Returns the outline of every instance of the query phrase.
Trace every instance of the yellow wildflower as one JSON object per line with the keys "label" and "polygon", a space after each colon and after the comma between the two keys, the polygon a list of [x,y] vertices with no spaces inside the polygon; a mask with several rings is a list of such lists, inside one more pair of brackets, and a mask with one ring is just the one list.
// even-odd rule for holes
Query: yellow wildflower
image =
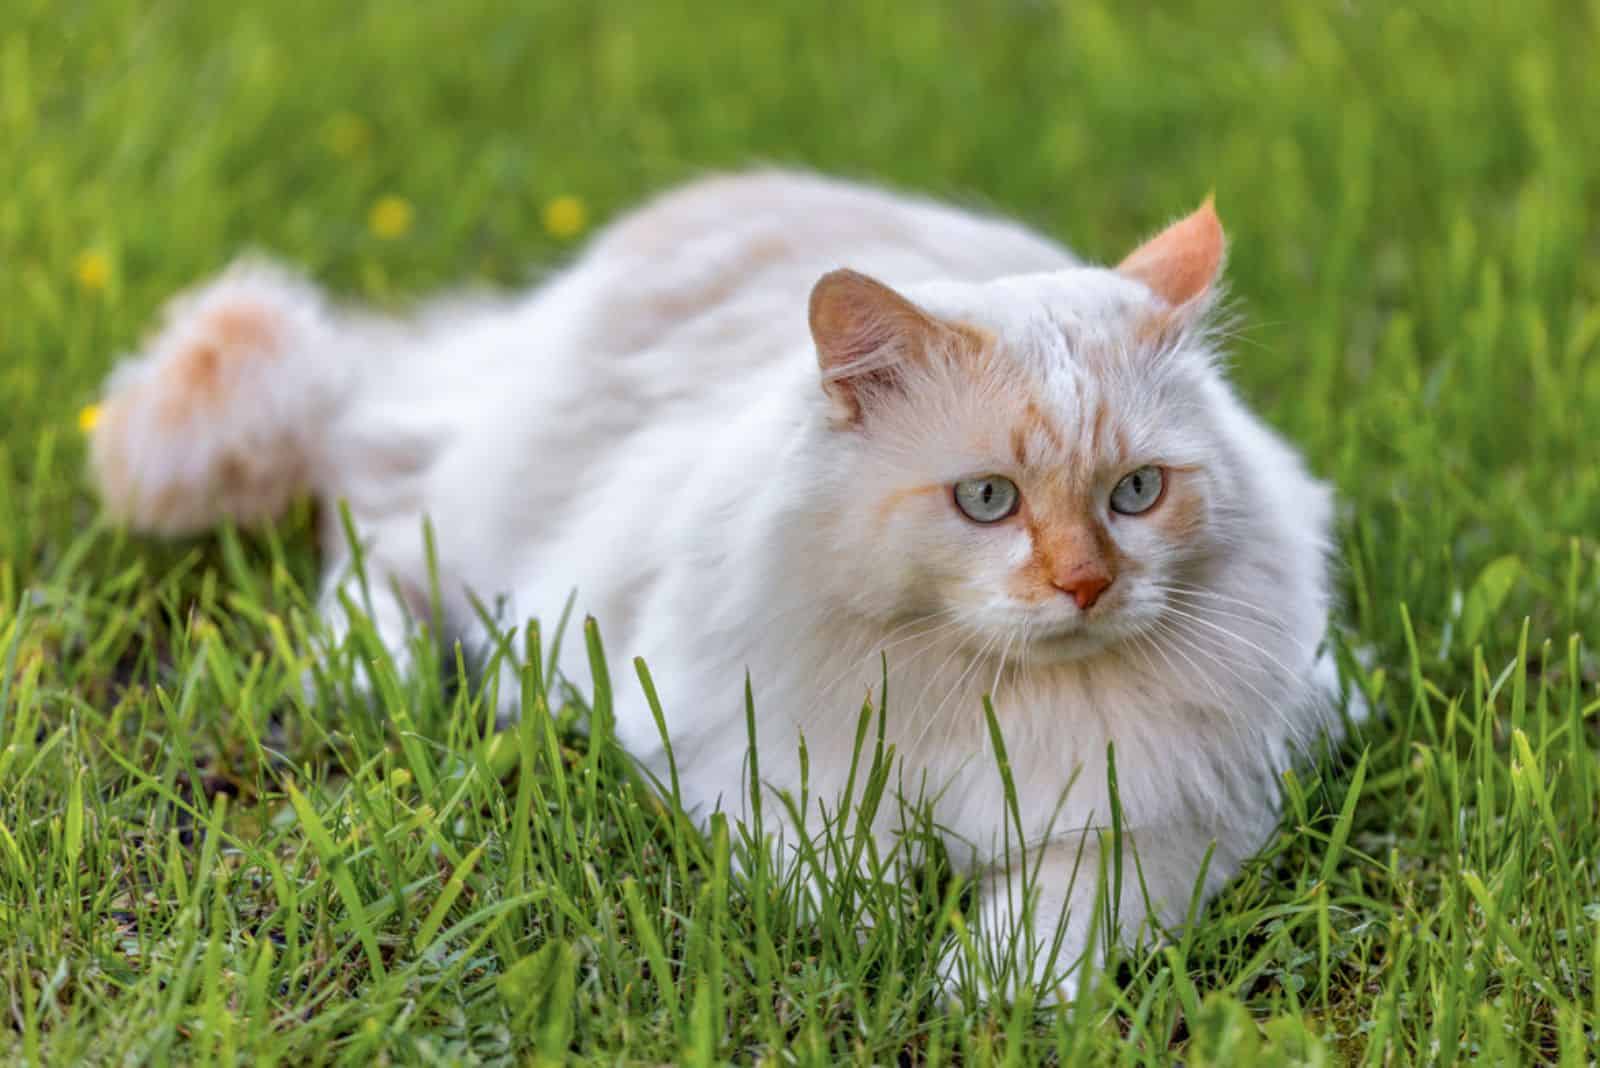
{"label": "yellow wildflower", "polygon": [[103,290],[109,281],[111,273],[111,261],[107,254],[98,250],[87,250],[80,254],[75,261],[74,274],[80,286],[87,291],[96,292]]}
{"label": "yellow wildflower", "polygon": [[572,238],[581,233],[587,223],[587,208],[582,200],[573,195],[562,195],[553,198],[546,203],[543,212],[543,223],[545,228],[551,235],[563,240]]}
{"label": "yellow wildflower", "polygon": [[92,432],[99,423],[101,416],[101,407],[96,404],[89,404],[80,409],[77,418],[77,424],[80,432],[87,434]]}
{"label": "yellow wildflower", "polygon": [[371,231],[381,239],[394,239],[403,236],[411,230],[414,214],[412,204],[403,197],[390,194],[379,198],[373,205],[369,214],[368,224]]}

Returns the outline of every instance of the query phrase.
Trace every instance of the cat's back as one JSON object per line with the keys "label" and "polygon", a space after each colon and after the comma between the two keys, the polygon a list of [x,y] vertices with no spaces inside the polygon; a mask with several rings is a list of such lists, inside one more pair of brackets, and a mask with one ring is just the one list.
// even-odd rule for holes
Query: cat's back
{"label": "cat's back", "polygon": [[632,353],[686,338],[698,348],[727,346],[758,360],[804,329],[809,289],[824,272],[845,265],[899,286],[934,279],[973,281],[1071,266],[1075,261],[1065,249],[1017,223],[885,189],[793,171],[763,170],[703,178],[659,195],[601,232],[578,265],[605,295],[594,322],[590,351]]}
{"label": "cat's back", "polygon": [[756,269],[784,264],[805,266],[863,258],[897,257],[902,266],[954,280],[972,280],[1070,266],[1074,261],[1065,250],[1018,223],[917,196],[859,183],[795,171],[772,169],[705,177],[660,194],[614,224],[595,240],[590,258],[614,257],[665,262],[741,245],[743,266]]}

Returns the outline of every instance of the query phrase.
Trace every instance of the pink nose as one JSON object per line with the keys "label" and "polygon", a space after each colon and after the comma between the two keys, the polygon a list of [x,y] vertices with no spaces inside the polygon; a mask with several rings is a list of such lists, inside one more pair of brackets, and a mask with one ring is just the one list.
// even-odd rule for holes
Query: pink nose
{"label": "pink nose", "polygon": [[1080,610],[1085,611],[1093,607],[1103,593],[1112,583],[1112,577],[1099,568],[1081,567],[1055,579],[1054,585],[1063,592],[1071,596]]}

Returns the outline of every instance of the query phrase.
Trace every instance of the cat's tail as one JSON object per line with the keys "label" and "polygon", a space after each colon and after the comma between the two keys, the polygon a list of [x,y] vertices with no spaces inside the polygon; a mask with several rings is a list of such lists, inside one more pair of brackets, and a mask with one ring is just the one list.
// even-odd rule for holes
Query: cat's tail
{"label": "cat's tail", "polygon": [[91,470],[107,513],[136,529],[170,535],[199,531],[229,517],[245,525],[277,517],[295,495],[316,487],[326,430],[348,400],[359,376],[353,354],[341,351],[333,315],[321,293],[307,281],[269,263],[247,259],[199,289],[176,299],[167,307],[164,324],[142,352],[125,359],[108,378],[90,441]]}

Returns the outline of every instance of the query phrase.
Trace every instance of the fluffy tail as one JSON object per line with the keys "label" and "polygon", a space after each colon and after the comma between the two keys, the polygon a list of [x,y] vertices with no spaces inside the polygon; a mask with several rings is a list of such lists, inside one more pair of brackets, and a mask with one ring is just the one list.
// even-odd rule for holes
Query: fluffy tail
{"label": "fluffy tail", "polygon": [[124,360],[109,377],[90,445],[92,473],[107,512],[137,529],[175,536],[204,529],[227,517],[248,525],[277,517],[295,495],[315,487],[324,431],[343,405],[356,377],[353,362],[340,358],[332,316],[321,294],[311,284],[269,264],[246,261],[234,265],[206,286],[171,302],[159,333],[143,352]]}

